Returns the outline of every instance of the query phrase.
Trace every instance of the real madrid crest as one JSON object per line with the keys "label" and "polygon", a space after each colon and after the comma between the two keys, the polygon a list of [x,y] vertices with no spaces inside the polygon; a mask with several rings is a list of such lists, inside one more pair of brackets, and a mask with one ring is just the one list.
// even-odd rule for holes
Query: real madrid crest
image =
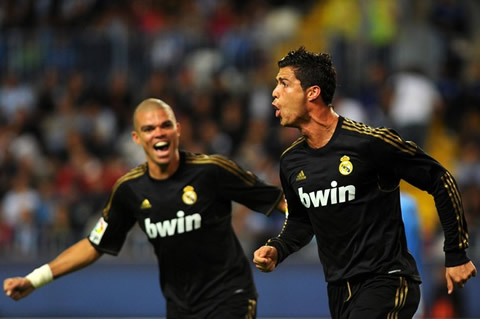
{"label": "real madrid crest", "polygon": [[342,156],[340,160],[341,162],[339,166],[339,172],[343,175],[349,175],[353,170],[353,165],[350,161],[350,159],[348,156],[344,155],[345,156]]}
{"label": "real madrid crest", "polygon": [[185,204],[189,205],[193,205],[197,200],[197,195],[195,191],[193,186],[187,185],[189,186],[184,187],[183,192],[182,199]]}

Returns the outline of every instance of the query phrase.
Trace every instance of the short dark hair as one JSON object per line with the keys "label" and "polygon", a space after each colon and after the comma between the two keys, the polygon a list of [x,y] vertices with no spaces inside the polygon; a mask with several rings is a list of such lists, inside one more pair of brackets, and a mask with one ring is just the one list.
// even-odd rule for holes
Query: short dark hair
{"label": "short dark hair", "polygon": [[299,49],[290,51],[285,57],[278,61],[278,65],[280,68],[287,67],[292,67],[295,75],[300,82],[303,89],[304,90],[313,85],[318,85],[321,89],[321,96],[325,105],[330,105],[332,102],[336,87],[336,71],[333,65],[331,55],[327,53],[318,53],[308,52],[302,45]]}

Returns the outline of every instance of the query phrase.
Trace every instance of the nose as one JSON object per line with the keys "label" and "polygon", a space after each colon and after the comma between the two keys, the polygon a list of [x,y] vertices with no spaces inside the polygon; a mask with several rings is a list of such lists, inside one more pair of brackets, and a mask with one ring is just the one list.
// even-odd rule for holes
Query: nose
{"label": "nose", "polygon": [[272,97],[275,98],[273,99],[278,98],[278,85],[277,85],[272,92]]}
{"label": "nose", "polygon": [[159,137],[163,136],[164,134],[165,136],[165,130],[163,129],[159,126],[157,126],[156,128],[155,126],[154,135],[154,136]]}

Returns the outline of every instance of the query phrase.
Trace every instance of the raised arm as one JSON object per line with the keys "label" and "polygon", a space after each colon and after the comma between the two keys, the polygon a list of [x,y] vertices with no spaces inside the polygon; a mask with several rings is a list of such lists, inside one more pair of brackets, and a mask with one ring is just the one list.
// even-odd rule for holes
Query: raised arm
{"label": "raised arm", "polygon": [[85,267],[96,261],[102,254],[95,249],[86,238],[85,238],[64,251],[51,262],[36,269],[25,277],[20,277],[8,278],[4,280],[4,290],[7,296],[8,296],[15,300],[21,299],[29,295],[34,289],[39,288],[57,278]]}

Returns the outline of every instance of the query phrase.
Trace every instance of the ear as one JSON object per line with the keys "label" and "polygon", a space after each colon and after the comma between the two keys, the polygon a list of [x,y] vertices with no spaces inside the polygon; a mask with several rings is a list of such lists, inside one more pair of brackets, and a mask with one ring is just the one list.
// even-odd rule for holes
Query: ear
{"label": "ear", "polygon": [[140,145],[141,144],[140,137],[139,137],[137,132],[135,130],[131,132],[132,140],[138,145]]}
{"label": "ear", "polygon": [[180,123],[177,122],[176,124],[176,128],[178,136],[180,137],[181,135],[182,128],[180,124]]}
{"label": "ear", "polygon": [[308,101],[312,101],[320,97],[321,89],[320,87],[315,85],[316,86],[312,86],[308,88],[307,87],[306,93]]}

